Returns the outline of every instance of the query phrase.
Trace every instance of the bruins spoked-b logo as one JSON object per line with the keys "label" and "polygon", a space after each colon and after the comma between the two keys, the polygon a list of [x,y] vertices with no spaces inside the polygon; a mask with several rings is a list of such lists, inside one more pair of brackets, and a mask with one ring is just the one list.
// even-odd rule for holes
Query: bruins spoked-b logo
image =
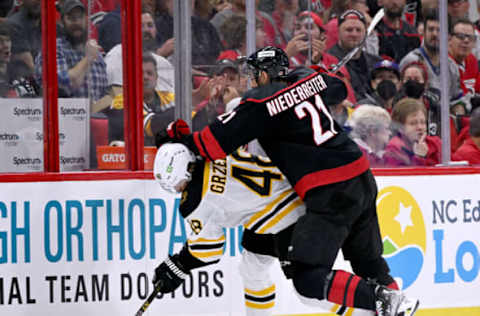
{"label": "bruins spoked-b logo", "polygon": [[201,231],[203,227],[203,226],[200,220],[194,219],[190,220],[189,219],[189,223],[193,232],[198,235]]}

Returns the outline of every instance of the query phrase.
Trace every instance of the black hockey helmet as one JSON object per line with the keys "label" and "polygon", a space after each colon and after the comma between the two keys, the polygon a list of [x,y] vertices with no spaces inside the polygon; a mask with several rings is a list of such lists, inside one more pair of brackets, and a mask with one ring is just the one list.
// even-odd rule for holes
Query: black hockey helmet
{"label": "black hockey helmet", "polygon": [[288,72],[289,62],[288,56],[286,54],[282,49],[275,47],[271,46],[267,46],[258,50],[247,58],[246,62],[251,71],[252,70],[256,80],[258,81],[259,71],[265,71],[269,76],[271,81],[285,78]]}

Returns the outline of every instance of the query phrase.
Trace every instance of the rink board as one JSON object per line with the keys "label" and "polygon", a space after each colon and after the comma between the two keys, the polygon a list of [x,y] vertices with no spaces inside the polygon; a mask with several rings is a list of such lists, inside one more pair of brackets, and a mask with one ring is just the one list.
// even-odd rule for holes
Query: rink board
{"label": "rink board", "polygon": [[[164,192],[151,180],[118,180],[114,181],[84,181],[17,183],[0,183],[0,314],[9,316],[30,315],[74,316],[133,315],[152,288],[150,281],[154,267],[170,253],[178,251],[186,240],[187,227],[178,212],[179,199]],[[480,315],[480,175],[377,177],[379,188],[378,209],[385,249],[385,255],[395,277],[409,295],[419,297],[422,303],[419,316]],[[242,315],[244,311],[242,284],[237,268],[241,254],[241,228],[227,229],[227,243],[224,257],[219,264],[195,271],[187,282],[173,294],[164,295],[153,302],[145,315]],[[296,297],[289,281],[285,280],[277,264],[271,272],[277,283],[276,315],[323,315],[323,311],[302,304]],[[348,270],[348,264],[340,260],[337,265]]]}

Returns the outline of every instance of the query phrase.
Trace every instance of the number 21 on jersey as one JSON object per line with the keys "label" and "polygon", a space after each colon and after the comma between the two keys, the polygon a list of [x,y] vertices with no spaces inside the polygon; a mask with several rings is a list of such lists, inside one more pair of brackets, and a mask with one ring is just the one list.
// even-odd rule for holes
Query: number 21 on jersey
{"label": "number 21 on jersey", "polygon": [[[316,94],[315,99],[315,105],[308,101],[304,101],[295,107],[295,112],[298,118],[302,119],[308,115],[310,117],[313,134],[313,138],[316,145],[320,145],[328,140],[338,133],[334,128],[334,122],[332,117],[320,96]],[[323,113],[328,119],[330,123],[330,128],[327,130],[322,129],[320,113]]]}

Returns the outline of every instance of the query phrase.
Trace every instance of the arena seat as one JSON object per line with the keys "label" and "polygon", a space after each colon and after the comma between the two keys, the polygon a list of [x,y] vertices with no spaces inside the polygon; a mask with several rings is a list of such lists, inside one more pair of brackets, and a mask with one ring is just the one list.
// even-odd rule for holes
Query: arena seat
{"label": "arena seat", "polygon": [[90,119],[90,123],[92,138],[93,141],[96,146],[101,146],[108,145],[108,120],[106,116],[102,114],[97,113],[92,115]]}

